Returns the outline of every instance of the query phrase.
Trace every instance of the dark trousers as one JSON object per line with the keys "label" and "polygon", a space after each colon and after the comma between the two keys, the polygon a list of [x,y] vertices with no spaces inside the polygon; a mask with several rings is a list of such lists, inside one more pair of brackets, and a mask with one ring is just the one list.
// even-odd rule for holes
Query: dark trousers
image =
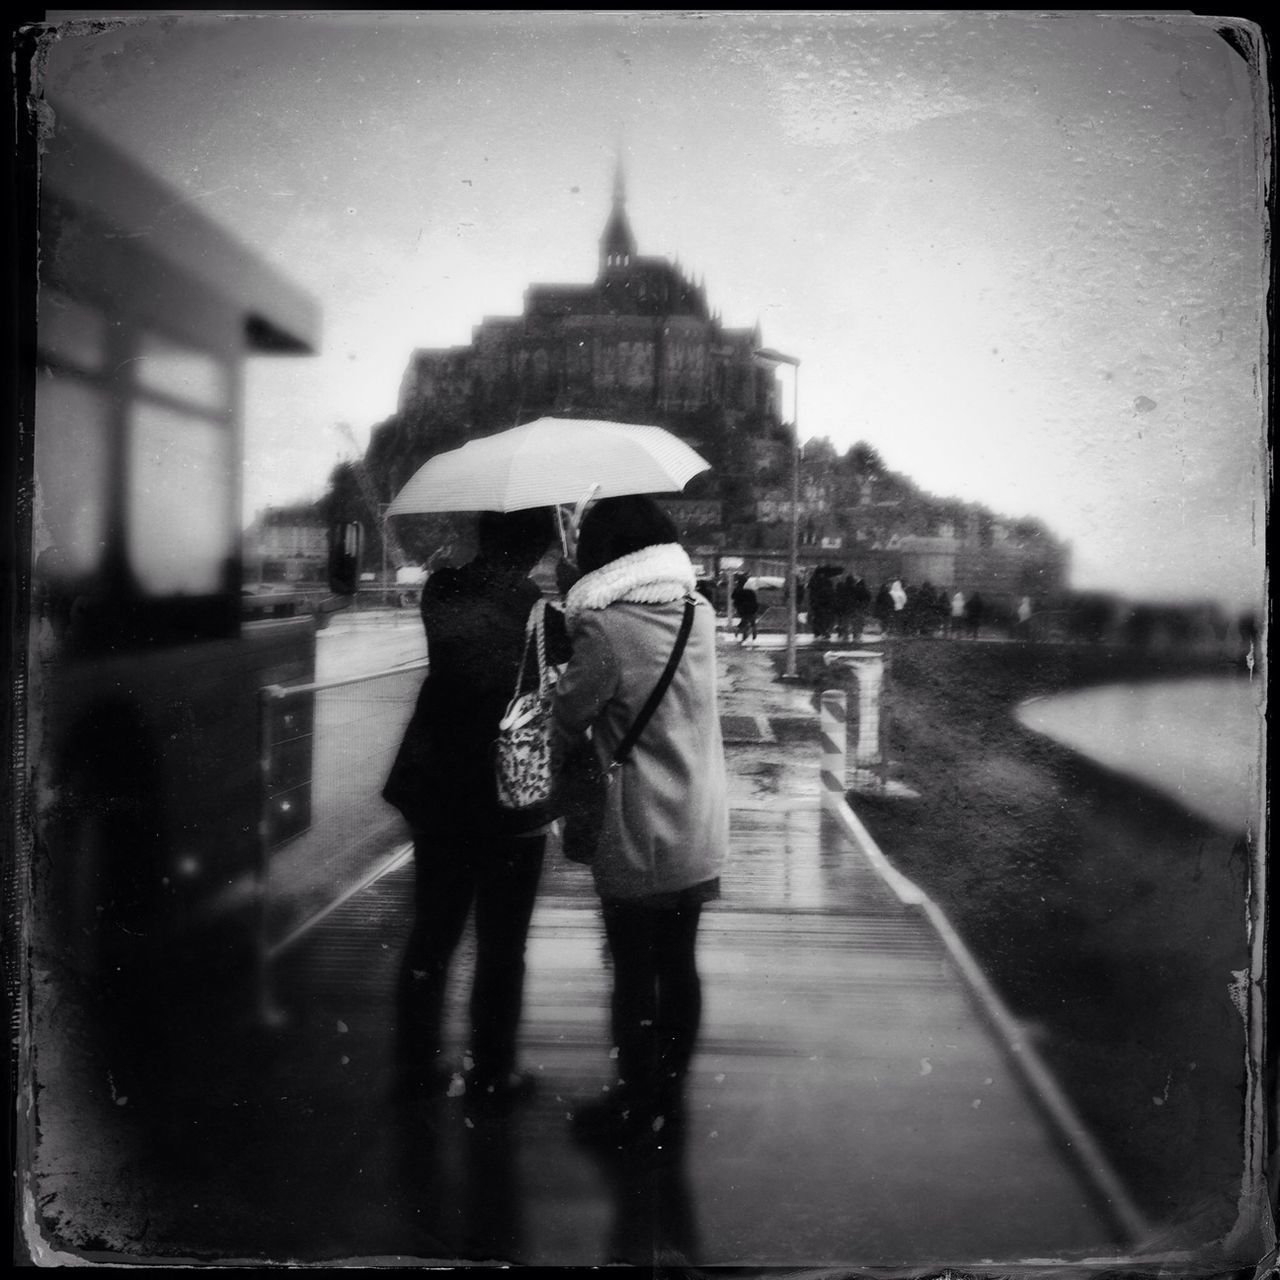
{"label": "dark trousers", "polygon": [[545,837],[517,838],[414,829],[417,916],[402,963],[397,992],[397,1052],[402,1068],[428,1071],[441,1065],[443,1016],[449,965],[462,935],[473,901],[475,906],[476,964],[470,1002],[472,1068],[478,1081],[501,1082],[515,1069],[517,1032],[522,1009],[526,940],[543,862]]}
{"label": "dark trousers", "polygon": [[697,1039],[702,1009],[701,982],[696,968],[695,945],[702,903],[663,908],[614,900],[603,903],[604,925],[613,963],[612,1032],[618,1051],[619,1080],[628,1093],[665,1106],[678,1103]]}

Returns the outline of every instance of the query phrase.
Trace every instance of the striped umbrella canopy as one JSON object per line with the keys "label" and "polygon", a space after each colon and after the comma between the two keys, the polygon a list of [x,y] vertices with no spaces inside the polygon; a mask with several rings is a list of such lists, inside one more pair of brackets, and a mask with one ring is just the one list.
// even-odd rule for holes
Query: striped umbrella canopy
{"label": "striped umbrella canopy", "polygon": [[710,468],[710,464],[684,442],[664,428],[603,420],[547,417],[473,441],[428,460],[403,487],[388,508],[387,516],[427,513],[487,511],[509,512],[537,507],[582,506],[589,500],[632,494],[659,494],[680,492],[692,477]]}

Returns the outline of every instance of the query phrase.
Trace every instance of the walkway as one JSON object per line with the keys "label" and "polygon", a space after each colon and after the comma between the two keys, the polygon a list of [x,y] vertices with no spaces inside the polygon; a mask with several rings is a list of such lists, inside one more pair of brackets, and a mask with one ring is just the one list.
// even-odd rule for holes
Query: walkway
{"label": "walkway", "polygon": [[[403,864],[334,912],[278,963],[275,993],[290,1017],[265,1058],[229,1045],[225,1076],[189,1104],[172,1159],[131,1173],[153,1185],[142,1242],[193,1256],[282,1260],[483,1258],[542,1265],[686,1260],[696,1265],[975,1267],[986,1262],[1115,1255],[1116,1228],[1061,1147],[925,914],[902,901],[818,804],[818,732],[811,692],[775,682],[769,653],[723,641],[722,690],[733,803],[732,850],[721,899],[708,910],[699,951],[707,1000],[686,1145],[659,1165],[607,1163],[571,1142],[566,1113],[609,1078],[604,943],[587,873],[550,853],[530,941],[524,1057],[542,1085],[535,1101],[508,1121],[469,1122],[458,1099],[403,1108],[388,1102],[390,994],[411,915],[412,869]],[[470,955],[463,952],[454,978],[453,1031],[460,1044]]]}

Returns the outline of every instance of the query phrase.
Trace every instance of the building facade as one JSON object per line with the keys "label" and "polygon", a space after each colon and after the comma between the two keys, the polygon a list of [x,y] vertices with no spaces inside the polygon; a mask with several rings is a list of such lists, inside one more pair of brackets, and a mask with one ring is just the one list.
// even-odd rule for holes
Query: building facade
{"label": "building facade", "polygon": [[486,318],[474,328],[468,346],[415,350],[403,375],[396,417],[386,426],[403,447],[397,451],[375,434],[370,453],[397,486],[429,455],[467,440],[545,414],[654,423],[671,429],[711,462],[715,475],[696,479],[688,489],[689,518],[704,529],[708,523],[707,502],[720,502],[712,523],[752,519],[753,475],[768,460],[786,456],[789,437],[779,418],[778,391],[773,371],[753,357],[761,342],[760,328],[727,328],[708,306],[704,287],[665,257],[640,255],[627,213],[625,187],[620,170],[615,178],[611,210],[600,238],[597,277],[588,284],[532,284],[526,291],[520,316]]}
{"label": "building facade", "polygon": [[[488,316],[474,327],[468,345],[414,351],[402,378],[396,415],[373,432],[365,462],[386,501],[433,455],[479,437],[546,415],[644,422],[668,427],[707,458],[712,470],[692,480],[682,495],[663,498],[686,544],[712,574],[723,557],[764,574],[787,552],[792,519],[793,426],[781,420],[780,385],[772,365],[758,358],[760,328],[727,328],[708,304],[704,286],[665,257],[641,255],[627,214],[625,185],[619,169],[599,246],[596,278],[585,284],[530,284],[519,316]],[[961,583],[1009,596],[1034,586],[1042,594],[1065,581],[1066,555],[1051,539],[1007,539],[987,524],[981,533],[971,515],[924,495],[905,477],[889,473],[868,446],[857,446],[842,458],[826,440],[808,442],[801,453],[797,525],[801,570],[838,563],[871,580],[896,577],[948,587]]]}

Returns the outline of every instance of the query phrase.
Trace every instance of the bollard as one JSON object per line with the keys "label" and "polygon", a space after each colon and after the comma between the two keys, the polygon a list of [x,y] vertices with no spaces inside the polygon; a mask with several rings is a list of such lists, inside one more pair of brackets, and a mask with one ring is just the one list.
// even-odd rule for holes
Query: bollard
{"label": "bollard", "polygon": [[[882,750],[884,711],[882,696],[885,684],[886,656],[881,650],[866,649],[845,651],[827,651],[822,658],[826,666],[850,671],[856,680],[857,690],[856,738],[852,756],[853,790],[865,790],[872,786],[882,793],[887,789],[887,761]],[[846,758],[841,780],[848,778],[849,764]]]}
{"label": "bollard", "polygon": [[858,684],[858,730],[855,763],[857,767],[868,768],[881,763],[881,699],[884,671],[884,656],[881,652],[858,656],[854,669]]}
{"label": "bollard", "polygon": [[825,690],[820,697],[820,732],[822,747],[821,778],[822,802],[824,807],[832,807],[843,801],[846,790],[847,746],[847,698],[844,690]]}

